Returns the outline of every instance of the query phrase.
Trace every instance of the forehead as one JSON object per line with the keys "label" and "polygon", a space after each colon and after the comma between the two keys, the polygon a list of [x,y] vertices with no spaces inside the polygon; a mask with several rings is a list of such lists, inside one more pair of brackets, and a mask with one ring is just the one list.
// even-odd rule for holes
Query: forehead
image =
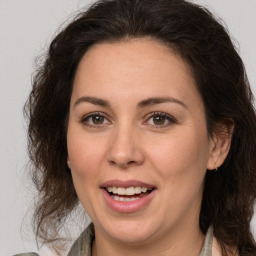
{"label": "forehead", "polygon": [[119,42],[106,42],[94,45],[85,53],[78,66],[77,72],[75,77],[74,84],[73,96],[77,97],[86,96],[84,94],[89,94],[87,96],[96,96],[100,95],[110,99],[117,95],[127,99],[142,96],[148,97],[157,96],[161,97],[169,95],[185,101],[189,98],[194,99],[199,96],[196,87],[194,79],[185,61],[178,56],[172,49],[154,39],[146,38],[141,39],[135,39]]}

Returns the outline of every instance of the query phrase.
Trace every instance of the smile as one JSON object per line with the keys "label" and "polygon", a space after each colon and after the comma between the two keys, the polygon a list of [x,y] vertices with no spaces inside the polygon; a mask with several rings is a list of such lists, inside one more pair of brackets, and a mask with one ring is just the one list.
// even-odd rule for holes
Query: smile
{"label": "smile", "polygon": [[129,202],[137,200],[147,195],[152,192],[153,189],[148,189],[145,187],[130,187],[126,188],[120,187],[107,187],[106,189],[111,197],[115,200],[123,202]]}
{"label": "smile", "polygon": [[144,208],[148,205],[152,198],[156,189],[153,185],[151,185],[137,181],[120,181],[116,180],[114,181],[110,181],[105,183],[101,186],[105,200],[107,204],[112,210],[123,213],[128,213],[135,212]]}

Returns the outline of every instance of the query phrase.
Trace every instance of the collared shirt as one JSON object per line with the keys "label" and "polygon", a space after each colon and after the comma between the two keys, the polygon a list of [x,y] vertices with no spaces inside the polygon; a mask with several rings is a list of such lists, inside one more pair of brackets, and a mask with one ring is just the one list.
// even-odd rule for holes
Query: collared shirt
{"label": "collared shirt", "polygon": [[[84,231],[75,242],[71,248],[67,256],[91,256],[92,252],[91,247],[92,249],[92,244],[94,240],[94,227],[92,223],[84,230]],[[213,232],[213,228],[210,226],[207,232],[204,243],[203,247],[199,255],[200,256],[212,256],[212,250]],[[38,256],[38,254],[34,253],[26,253],[24,254],[18,254],[13,256]]]}

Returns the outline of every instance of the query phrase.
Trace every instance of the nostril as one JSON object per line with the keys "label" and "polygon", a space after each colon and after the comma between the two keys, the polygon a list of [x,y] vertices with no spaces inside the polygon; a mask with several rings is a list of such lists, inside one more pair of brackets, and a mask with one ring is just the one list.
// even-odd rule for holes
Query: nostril
{"label": "nostril", "polygon": [[114,161],[110,161],[108,162],[112,165],[115,165],[115,162]]}
{"label": "nostril", "polygon": [[136,164],[136,161],[131,161],[120,163],[122,162],[119,163],[112,160],[108,162],[111,164],[109,165],[117,165],[123,168]]}
{"label": "nostril", "polygon": [[137,163],[134,161],[129,161],[127,164],[129,165]]}

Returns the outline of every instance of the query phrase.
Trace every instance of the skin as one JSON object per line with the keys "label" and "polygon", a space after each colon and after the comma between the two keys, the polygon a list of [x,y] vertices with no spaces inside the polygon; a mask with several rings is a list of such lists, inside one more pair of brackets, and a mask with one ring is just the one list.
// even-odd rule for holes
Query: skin
{"label": "skin", "polygon": [[[143,38],[114,43],[103,43],[92,46],[85,54],[79,64],[75,78],[71,101],[67,135],[68,153],[67,161],[72,173],[73,181],[80,201],[95,225],[95,241],[93,245],[93,255],[183,255],[198,256],[203,245],[204,237],[199,228],[199,217],[206,169],[213,169],[222,164],[228,152],[230,143],[228,139],[217,135],[210,136],[207,132],[203,100],[197,90],[194,80],[185,62],[166,46],[151,38]],[[155,185],[157,188],[151,201],[144,208],[132,213],[118,213],[108,207],[100,189],[102,183],[112,179],[127,180],[133,179]],[[174,98],[176,101],[140,106],[139,102],[154,97]],[[103,106],[80,99],[83,97],[95,97],[108,101],[109,106]],[[171,118],[162,117],[163,123],[156,123],[159,112]],[[89,115],[96,112],[102,123],[98,123]],[[155,119],[149,115],[156,112]]]}

